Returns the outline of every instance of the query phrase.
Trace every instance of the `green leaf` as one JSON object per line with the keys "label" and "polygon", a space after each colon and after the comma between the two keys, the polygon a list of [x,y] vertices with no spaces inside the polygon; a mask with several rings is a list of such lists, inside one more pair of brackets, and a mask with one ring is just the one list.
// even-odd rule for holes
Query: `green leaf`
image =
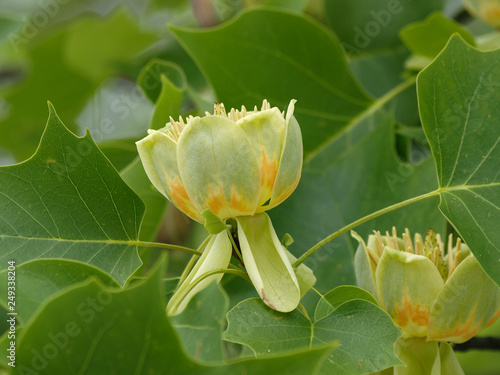
{"label": "green leaf", "polygon": [[69,27],[65,48],[65,58],[69,66],[85,75],[90,79],[98,81],[116,71],[118,67],[126,61],[133,58],[157,39],[154,35],[140,29],[139,25],[122,9],[108,18],[94,17],[83,18]]}
{"label": "green leaf", "polygon": [[500,51],[480,52],[469,46],[458,36],[454,36],[437,59],[420,74],[418,80],[418,93],[421,116],[425,132],[435,160],[441,200],[439,208],[456,229],[460,236],[470,248],[484,269],[495,282],[500,285],[500,232],[497,227],[500,222],[500,175],[499,171],[500,159],[500,111],[496,99],[500,94],[500,66],[498,62]]}
{"label": "green leaf", "polygon": [[[21,161],[29,157],[34,153],[43,131],[43,122],[39,120],[46,117],[46,101],[50,100],[58,106],[61,117],[69,121],[70,125],[84,105],[88,96],[92,93],[94,86],[82,75],[69,68],[65,63],[63,59],[64,42],[67,35],[65,31],[60,31],[30,48],[28,55],[31,63],[23,72],[25,76],[21,84],[6,92],[1,92],[0,95],[11,108],[6,117],[0,119],[0,147],[4,148],[12,153],[17,161]],[[71,131],[76,128],[70,126]]]}
{"label": "green leaf", "polygon": [[[157,103],[164,89],[164,85],[162,83],[162,76],[171,84],[169,89],[185,90],[187,83],[186,77],[183,71],[178,64],[163,60],[154,58],[147,63],[142,69],[137,79],[137,82],[151,102]],[[175,113],[171,116],[175,116],[179,114],[180,104],[177,106],[172,106],[171,110]],[[163,103],[168,106],[170,106],[168,102]]]}
{"label": "green leaf", "polygon": [[323,296],[319,301],[315,309],[314,320],[317,321],[327,316],[338,307],[342,304],[350,300],[357,299],[362,299],[377,305],[379,304],[372,295],[365,290],[354,286],[348,286],[346,285],[335,288]]}
{"label": "green leaf", "polygon": [[[40,306],[43,302],[64,289],[92,277],[111,287],[117,287],[118,285],[109,275],[94,267],[83,263],[67,260],[39,259],[28,262],[16,267],[16,279],[19,280],[19,286],[16,290],[16,310],[17,314],[16,318],[22,323],[26,323]],[[7,283],[0,284],[0,303],[7,307]],[[0,271],[0,279],[6,280],[8,271]]]}
{"label": "green leaf", "polygon": [[[312,323],[297,309],[287,313],[282,313],[267,307],[260,299],[252,298],[241,302],[232,309],[227,315],[228,325],[227,329],[224,333],[225,340],[249,346],[254,351],[257,356],[263,356],[267,355],[272,356],[299,348],[310,348],[312,339]],[[332,343],[335,339],[330,340]]]}
{"label": "green leaf", "polygon": [[161,288],[161,274],[159,270],[163,268],[163,261],[151,276],[142,282],[138,282],[123,290],[110,289],[95,281],[91,280],[82,285],[78,285],[48,302],[27,327],[22,332],[18,342],[16,366],[13,370],[13,374],[78,374],[83,370],[91,374],[150,374],[184,375],[196,374],[210,375],[247,373],[256,375],[266,372],[299,375],[306,373],[315,373],[315,369],[331,347],[323,347],[319,349],[268,359],[253,359],[214,366],[204,366],[190,360],[183,351],[175,333],[165,314]]}
{"label": "green leaf", "polygon": [[364,6],[350,0],[331,0],[325,2],[326,14],[331,26],[338,36],[346,50],[351,53],[359,53],[371,50],[377,50],[400,45],[401,41],[398,36],[398,32],[404,25],[423,19],[432,12],[442,10],[445,0],[421,0],[417,1],[407,0],[375,0]]}
{"label": "green leaf", "polygon": [[325,138],[345,127],[349,120],[367,108],[371,101],[360,87],[350,72],[338,40],[323,27],[309,19],[302,16],[277,10],[261,10],[246,11],[232,21],[214,29],[203,31],[172,28],[176,36],[193,57],[212,84],[219,100],[224,102],[226,108],[245,106],[251,108],[262,103],[262,99],[268,99],[271,104],[285,109],[291,99],[298,99],[294,115],[301,126],[305,153],[309,152],[323,142]]}
{"label": "green leaf", "polygon": [[194,296],[182,313],[171,318],[172,325],[176,331],[185,350],[190,356],[196,360],[203,362],[223,362],[222,339],[222,332],[225,325],[225,315],[228,309],[229,301],[227,296],[217,283],[211,283],[209,286]]}
{"label": "green leaf", "polygon": [[382,370],[402,363],[394,353],[394,346],[401,333],[386,313],[376,305],[365,300],[355,299],[341,305],[326,317],[314,323],[314,343],[328,342],[334,338],[338,340],[341,345],[328,358],[324,363],[320,374],[362,374]]}
{"label": "green leaf", "polygon": [[126,167],[120,174],[122,178],[135,193],[139,195],[139,196],[146,206],[146,211],[141,224],[139,236],[139,239],[143,241],[153,241],[156,237],[161,225],[162,220],[167,204],[166,198],[153,187],[144,170],[143,166],[139,157],[136,157],[133,162]]}
{"label": "green leaf", "polygon": [[316,345],[335,341],[339,343],[338,349],[334,350],[323,364],[321,373],[350,374],[362,374],[369,372],[378,371],[401,363],[394,354],[393,348],[396,341],[400,335],[400,331],[396,328],[387,314],[376,305],[365,300],[353,300],[343,303],[327,316],[313,323],[298,310],[285,314],[269,309],[259,299],[249,299],[240,303],[227,314],[228,327],[223,337],[227,340],[249,346],[259,356],[272,356],[297,348],[310,348]]}
{"label": "green leaf", "polygon": [[2,209],[0,224],[0,270],[7,268],[7,260],[14,259],[18,265],[33,259],[42,258],[72,259],[95,266],[108,273],[122,285],[140,264],[136,249],[139,227],[144,211],[144,205],[137,195],[126,185],[112,166],[99,150],[88,133],[84,137],[78,138],[68,131],[58,117],[53,107],[49,105],[50,114],[45,131],[37,151],[30,159],[20,164],[0,168],[0,205]]}
{"label": "green leaf", "polygon": [[408,26],[401,30],[400,34],[401,38],[408,48],[417,54],[431,58],[435,58],[445,46],[451,36],[455,33],[460,34],[468,44],[475,46],[475,42],[473,36],[458,23],[452,20],[447,18],[441,13],[434,13],[422,22],[417,22]]}

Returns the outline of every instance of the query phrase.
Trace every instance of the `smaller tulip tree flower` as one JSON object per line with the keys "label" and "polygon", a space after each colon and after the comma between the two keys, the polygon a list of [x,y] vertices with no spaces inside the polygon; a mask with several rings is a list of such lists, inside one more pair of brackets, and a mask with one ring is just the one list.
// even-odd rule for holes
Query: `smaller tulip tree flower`
{"label": "smaller tulip tree flower", "polygon": [[302,164],[302,139],[299,125],[293,115],[295,99],[291,101],[286,114],[264,100],[261,110],[247,111],[244,106],[240,111],[232,109],[227,114],[222,103],[215,103],[213,114],[206,113],[204,117],[190,117],[185,121],[181,118],[177,121],[172,120],[161,130],[149,130],[149,135],[137,143],[139,154],[146,172],[153,185],[178,208],[193,219],[207,226],[207,217],[220,221],[219,230],[214,232],[200,259],[169,302],[169,314],[177,314],[183,310],[192,296],[214,280],[219,281],[223,274],[211,275],[200,281],[204,274],[227,267],[231,259],[232,245],[225,228],[225,221],[230,219],[238,239],[243,264],[259,296],[269,307],[282,312],[289,312],[296,308],[301,299],[301,289],[297,275],[307,275],[309,283],[315,281],[305,265],[294,271],[287,253],[278,239],[268,215],[264,212],[283,202],[295,189],[300,179]]}
{"label": "smaller tulip tree flower", "polygon": [[[395,227],[391,236],[388,232],[384,237],[378,231],[369,236],[367,243],[353,231],[353,235],[360,243],[355,256],[355,268],[358,285],[371,293],[390,316],[395,324],[402,330],[403,335],[397,343],[396,352],[408,367],[395,366],[393,374],[463,374],[449,343],[462,343],[473,337],[481,330],[495,322],[500,315],[500,289],[486,274],[467,246],[458,239],[454,248],[451,234],[448,242],[447,251],[439,235],[429,228],[425,241],[418,232],[412,241],[409,231],[405,231],[402,238],[398,238]],[[424,370],[423,363],[430,367]]]}
{"label": "smaller tulip tree flower", "polygon": [[500,0],[463,0],[463,4],[469,11],[473,15],[485,21],[491,25],[498,28],[500,27]]}

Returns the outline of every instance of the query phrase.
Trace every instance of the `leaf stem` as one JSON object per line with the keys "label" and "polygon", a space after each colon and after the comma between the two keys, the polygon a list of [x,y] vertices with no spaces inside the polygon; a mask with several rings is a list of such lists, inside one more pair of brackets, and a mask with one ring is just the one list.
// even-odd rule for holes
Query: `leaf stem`
{"label": "leaf stem", "polygon": [[347,225],[326,237],[308,250],[298,259],[294,262],[293,266],[294,268],[301,264],[309,257],[322,247],[339,236],[364,223],[375,218],[392,211],[411,204],[436,196],[440,194],[441,190],[437,189],[437,190],[415,197],[406,200],[384,208],[361,218]]}
{"label": "leaf stem", "polygon": [[162,243],[142,241],[113,241],[113,243],[119,243],[123,242],[124,244],[131,245],[135,245],[145,247],[152,247],[171,250],[177,250],[182,251],[193,254],[198,255],[198,256],[202,254],[201,251],[196,250],[186,247],[175,245]]}

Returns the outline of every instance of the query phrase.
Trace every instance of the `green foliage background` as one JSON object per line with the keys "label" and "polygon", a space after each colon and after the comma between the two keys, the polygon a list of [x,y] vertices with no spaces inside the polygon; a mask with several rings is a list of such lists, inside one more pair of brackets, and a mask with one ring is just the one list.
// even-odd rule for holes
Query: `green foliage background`
{"label": "green foliage background", "polygon": [[[196,248],[206,235],[204,228],[184,217],[151,186],[138,158],[134,142],[145,136],[148,128],[158,129],[172,118],[211,111],[214,101],[223,101],[226,107],[259,106],[263,99],[284,110],[291,98],[297,99],[295,115],[302,129],[305,156],[301,182],[292,196],[270,214],[279,237],[289,232],[295,241],[288,249],[298,257],[323,238],[355,220],[393,204],[434,191],[433,197],[386,214],[355,228],[364,238],[373,230],[405,229],[422,233],[432,226],[437,232],[458,234],[467,242],[489,276],[500,285],[500,145],[500,78],[499,51],[476,51],[477,35],[493,30],[463,14],[458,1],[379,0],[363,4],[349,0],[215,0],[211,2],[175,0],[125,1],[4,1],[0,10],[0,165],[0,222],[0,273],[5,281],[9,259],[17,262],[17,367],[11,369],[5,356],[0,357],[1,372],[16,374],[225,374],[272,372],[278,374],[363,374],[399,364],[392,348],[400,333],[372,298],[355,287],[355,280],[353,258],[357,244],[347,233],[327,244],[305,262],[317,275],[316,290],[327,298],[310,291],[302,301],[304,309],[281,315],[264,307],[251,285],[230,275],[198,294],[182,315],[169,319],[163,311],[190,254],[145,247],[145,242],[153,241]],[[458,355],[467,374],[497,374],[500,370],[494,352],[472,352]],[[9,346],[4,318],[0,324],[2,354]],[[6,285],[0,284],[0,311],[8,309]],[[500,336],[498,322],[482,334]]]}

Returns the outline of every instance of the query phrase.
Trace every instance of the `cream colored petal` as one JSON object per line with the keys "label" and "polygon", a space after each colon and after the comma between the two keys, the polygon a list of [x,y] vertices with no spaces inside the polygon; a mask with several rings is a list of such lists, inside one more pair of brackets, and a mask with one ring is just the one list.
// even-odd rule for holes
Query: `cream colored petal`
{"label": "cream colored petal", "polygon": [[437,296],[444,284],[439,272],[433,263],[426,257],[392,249],[386,246],[378,263],[375,277],[381,304],[391,317],[396,325],[409,337],[427,337],[427,327],[431,308]]}
{"label": "cream colored petal", "polygon": [[439,353],[439,344],[436,342],[428,342],[424,339],[420,338],[401,338],[396,342],[395,349],[395,354],[404,362],[406,366],[394,366],[394,375],[441,375],[441,359]]}
{"label": "cream colored petal", "polygon": [[270,199],[278,170],[279,162],[286,131],[286,126],[285,119],[277,107],[271,109],[251,114],[237,121],[237,125],[241,127],[245,132],[255,150],[257,156],[259,160],[259,165],[261,172],[261,189],[259,202],[259,206],[265,203]]}
{"label": "cream colored petal", "polygon": [[[301,298],[310,290],[312,286],[314,286],[317,280],[312,270],[307,266],[303,262],[295,269],[295,273],[299,285]],[[287,256],[289,261],[292,265],[298,259],[289,251],[283,247],[284,250]]]}
{"label": "cream colored petal", "polygon": [[263,206],[258,210],[262,211],[273,208],[285,200],[289,196],[290,196],[297,186],[299,182],[301,174],[303,158],[303,151],[302,138],[299,124],[293,116],[294,106],[295,100],[292,100],[288,108],[286,118],[286,132],[284,145],[281,153],[278,170],[272,193],[270,202],[268,206]]}
{"label": "cream colored petal", "polygon": [[[375,282],[375,272],[376,266],[373,259],[370,259],[370,253],[364,240],[355,232],[351,230],[351,234],[359,243],[358,247],[355,254],[354,264],[357,283],[359,287],[368,291],[378,302],[379,298]],[[369,243],[373,241],[374,235],[369,235]]]}
{"label": "cream colored petal", "polygon": [[222,116],[208,116],[201,119],[197,118],[191,120],[180,135],[177,150],[177,157],[180,173],[188,195],[194,204],[202,209],[209,209],[223,220],[243,215],[250,215],[254,214],[258,205],[260,190],[260,171],[257,156],[244,131],[232,121]]}
{"label": "cream colored petal", "polygon": [[182,284],[172,297],[167,306],[167,311],[169,315],[175,315],[181,313],[185,308],[194,295],[206,287],[212,282],[219,282],[223,275],[222,273],[213,275],[205,278],[196,285],[191,291],[187,292],[188,287],[205,273],[220,269],[225,269],[229,264],[232,252],[232,246],[227,233],[224,231],[212,237],[206,247],[203,253],[198,261]]}
{"label": "cream colored petal", "polygon": [[443,290],[438,295],[436,301],[432,307],[429,323],[429,330],[428,335],[429,339],[460,343],[468,340],[497,319],[500,315],[500,289],[484,272],[476,258],[470,256],[463,260],[455,270],[444,286]]}
{"label": "cream colored petal", "polygon": [[275,232],[268,214],[262,213],[251,216],[237,218],[238,226],[238,237],[244,264],[248,274],[256,290],[261,298],[268,306],[277,311],[286,312],[294,310],[298,305],[301,297],[298,282],[289,260]]}
{"label": "cream colored petal", "polygon": [[441,342],[439,345],[439,349],[441,365],[441,375],[465,375],[465,374],[458,361],[454,353],[453,348],[449,344],[445,342]]}
{"label": "cream colored petal", "polygon": [[166,135],[167,127],[161,130],[152,132],[151,134],[136,143],[141,161],[148,177],[157,190],[164,195],[178,208],[193,219],[199,222],[203,222],[204,220],[200,213],[200,210],[192,203],[187,194],[179,172],[177,161],[177,145],[171,138]]}

